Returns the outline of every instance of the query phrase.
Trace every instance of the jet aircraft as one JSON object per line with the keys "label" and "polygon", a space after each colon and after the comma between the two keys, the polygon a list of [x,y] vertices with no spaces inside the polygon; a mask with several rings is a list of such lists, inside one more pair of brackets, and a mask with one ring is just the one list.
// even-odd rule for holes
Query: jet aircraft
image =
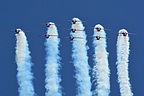
{"label": "jet aircraft", "polygon": [[70,37],[66,37],[64,38],[69,38],[70,40],[74,40],[75,38],[78,39],[83,39],[83,37],[79,37],[69,36]]}
{"label": "jet aircraft", "polygon": [[70,30],[74,33],[77,31],[83,31],[85,30],[81,30],[72,28],[73,29],[68,29],[66,30]]}
{"label": "jet aircraft", "polygon": [[96,40],[100,40],[101,38],[110,39],[105,37],[99,36],[87,36],[91,38],[92,37],[96,38]]}
{"label": "jet aircraft", "polygon": [[109,29],[105,29],[102,25],[98,24],[96,25],[95,25],[94,29],[96,29],[96,31],[100,32],[102,30],[111,30]]}
{"label": "jet aircraft", "polygon": [[132,33],[128,33],[128,31],[124,29],[122,29],[119,31],[119,35],[120,34],[124,36],[127,36],[128,34],[135,35],[137,34]]}
{"label": "jet aircraft", "polygon": [[45,24],[47,25],[45,26],[50,27],[52,25],[56,25],[54,23],[50,22]]}
{"label": "jet aircraft", "polygon": [[76,24],[78,22],[84,22],[86,21],[81,21],[81,20],[77,18],[73,18],[72,20],[67,20],[72,22],[72,24]]}
{"label": "jet aircraft", "polygon": [[98,40],[102,39],[100,38],[104,38],[106,37],[97,36],[93,36]]}
{"label": "jet aircraft", "polygon": [[20,30],[21,32],[22,30],[18,28],[19,29],[15,29],[16,34],[19,34]]}
{"label": "jet aircraft", "polygon": [[50,36],[59,36],[57,35],[52,35],[46,34],[44,35],[40,35],[38,36],[43,36],[48,39]]}
{"label": "jet aircraft", "polygon": [[80,22],[81,21],[74,20],[70,21],[74,24],[76,24],[76,22]]}

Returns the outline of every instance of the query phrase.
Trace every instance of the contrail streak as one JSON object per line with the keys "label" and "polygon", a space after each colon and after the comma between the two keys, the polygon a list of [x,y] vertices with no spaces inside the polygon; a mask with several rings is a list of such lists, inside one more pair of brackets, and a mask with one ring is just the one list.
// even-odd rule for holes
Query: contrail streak
{"label": "contrail streak", "polygon": [[[129,40],[128,33],[125,29],[121,29],[120,31],[119,29],[119,33],[117,43],[117,63],[116,61],[117,67],[118,81],[120,85],[120,90],[121,96],[133,96],[133,94],[131,90],[131,86],[129,80],[130,80],[129,78],[128,69],[128,65],[129,59],[128,61],[129,55]],[[126,33],[127,35],[125,36],[121,33]]]}
{"label": "contrail streak", "polygon": [[[75,37],[72,42],[72,56],[75,69],[76,75],[75,75],[77,86],[77,96],[90,96],[92,95],[91,90],[91,85],[89,73],[88,57],[87,55],[86,36],[85,31],[75,31],[75,33],[71,32],[70,34],[74,37]],[[83,30],[84,30],[84,27],[81,21],[82,20],[80,20],[77,18],[73,18],[74,22],[76,20],[77,22],[73,24],[72,25],[72,29]],[[80,37],[81,38],[76,38],[76,37]]]}
{"label": "contrail streak", "polygon": [[33,85],[32,81],[33,77],[33,75],[31,71],[31,66],[33,65],[31,61],[30,51],[29,51],[27,39],[24,32],[20,29],[16,29],[16,30],[20,30],[19,33],[16,34],[17,41],[16,42],[16,55],[17,71],[18,71],[17,76],[19,87],[19,96],[34,96],[35,94]]}
{"label": "contrail streak", "polygon": [[[93,76],[93,81],[95,84],[96,89],[93,91],[93,95],[96,96],[109,96],[110,90],[110,80],[109,75],[110,77],[110,72],[108,60],[108,53],[106,49],[107,46],[106,41],[106,34],[104,30],[103,26],[100,25],[100,24],[96,24],[98,25],[95,25],[94,30],[94,36],[93,34],[94,38],[93,40],[94,54],[93,56],[94,58]],[[96,38],[94,37],[98,36],[101,37],[99,40]],[[98,28],[100,29],[97,29]]]}
{"label": "contrail streak", "polygon": [[49,38],[47,38],[45,43],[46,49],[45,47],[46,53],[46,63],[45,67],[46,65],[45,72],[46,77],[45,81],[46,85],[45,86],[46,89],[45,96],[62,96],[61,91],[61,86],[59,84],[61,80],[60,77],[59,72],[60,66],[61,68],[60,64],[59,49],[58,50],[59,46],[60,40],[58,37],[58,34],[57,29],[54,23],[50,22],[47,30],[47,35],[49,35]]}

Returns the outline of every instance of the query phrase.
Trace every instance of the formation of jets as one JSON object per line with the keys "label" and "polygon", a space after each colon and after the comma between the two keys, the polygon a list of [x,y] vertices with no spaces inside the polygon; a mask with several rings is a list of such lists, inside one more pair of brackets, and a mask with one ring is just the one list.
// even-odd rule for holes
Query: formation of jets
{"label": "formation of jets", "polygon": [[[110,30],[108,29],[104,29],[104,27],[99,24],[97,24],[94,28],[95,31],[99,33],[100,32],[103,30]],[[121,29],[118,34],[121,36],[127,36],[127,34],[135,34],[133,33],[128,33],[125,29]],[[58,35],[48,34],[44,34],[46,35],[40,35],[38,36],[43,36],[48,39],[50,36],[57,36],[58,38]],[[85,31],[83,30],[73,28],[71,29],[70,29],[72,33],[74,33],[80,31]],[[83,39],[83,37],[78,37],[70,36],[65,38],[69,38],[70,40],[74,40],[74,38],[81,39]],[[50,22],[48,23],[46,23],[46,27],[49,28],[53,26],[51,25],[56,25],[54,23]],[[97,39],[95,40],[100,40],[102,38],[107,38],[102,36],[96,35],[98,36],[91,36]],[[78,22],[82,22],[82,21],[74,19],[72,20],[71,21],[72,24],[76,24]],[[22,30],[18,28],[19,29],[15,29],[16,34],[20,34],[18,33],[22,31]]]}

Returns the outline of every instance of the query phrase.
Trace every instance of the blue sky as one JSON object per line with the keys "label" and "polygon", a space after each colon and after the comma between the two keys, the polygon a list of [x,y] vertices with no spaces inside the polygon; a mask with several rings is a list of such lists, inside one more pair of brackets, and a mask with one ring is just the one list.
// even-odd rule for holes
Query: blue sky
{"label": "blue sky", "polygon": [[[66,30],[66,29],[71,27],[71,22],[66,21],[71,19],[76,17],[82,20],[84,25],[86,29],[86,34],[90,36],[93,34],[93,29],[90,29],[100,22],[105,28],[111,29],[110,31],[106,31],[108,39],[107,42],[108,45],[107,50],[109,53],[109,61],[111,73],[110,78],[111,87],[111,91],[110,96],[120,96],[119,90],[119,86],[117,82],[117,72],[115,62],[116,64],[116,45],[117,35],[118,31],[122,28],[126,28],[128,32],[132,32],[138,35],[130,35],[130,46],[129,71],[130,80],[132,87],[132,91],[134,94],[134,96],[143,96],[144,77],[140,75],[144,72],[144,65],[143,52],[144,46],[142,42],[144,34],[143,32],[144,18],[143,20],[144,15],[143,11],[144,7],[144,1],[140,0],[122,0],[118,1],[112,0],[111,1],[105,0],[70,0],[72,1],[64,0],[19,0],[0,0],[0,13],[1,11],[0,20],[0,33],[1,31],[0,40],[1,48],[0,53],[1,53],[0,58],[1,65],[0,70],[0,96],[18,96],[18,87],[16,75],[17,73],[15,59],[15,48],[16,40],[15,33],[11,31],[17,28],[20,28],[25,31],[28,39],[30,51],[31,51],[32,61],[35,64],[32,68],[34,75],[34,84],[36,93],[40,96],[44,96],[45,91],[44,84],[45,75],[44,71],[45,67],[45,45],[44,47],[45,38],[40,37],[37,35],[45,34],[47,29],[44,23],[51,21],[57,25],[59,34],[61,38],[60,55],[62,59],[61,62],[62,66],[61,73],[62,80],[61,84],[63,88],[62,90],[64,96],[75,96],[76,92],[76,85],[74,75],[75,74],[71,56],[71,42],[67,39],[62,38],[69,35],[70,31]],[[88,51],[89,59],[89,64],[92,68],[93,64],[92,51],[93,49],[92,44],[92,40],[93,39],[89,38],[87,43],[90,48]]]}

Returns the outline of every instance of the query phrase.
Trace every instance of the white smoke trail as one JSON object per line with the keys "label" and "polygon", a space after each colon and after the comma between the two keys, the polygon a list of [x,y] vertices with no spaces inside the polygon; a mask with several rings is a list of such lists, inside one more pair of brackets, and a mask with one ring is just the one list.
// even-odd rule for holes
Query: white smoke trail
{"label": "white smoke trail", "polygon": [[51,25],[48,27],[47,34],[51,35],[53,35],[48,38],[48,40],[47,38],[45,43],[46,49],[45,47],[46,53],[46,63],[45,67],[46,65],[45,73],[46,77],[45,81],[46,85],[45,86],[46,90],[45,95],[48,96],[62,96],[61,94],[61,90],[60,90],[61,88],[59,84],[61,80],[59,74],[60,64],[59,49],[58,50],[59,46],[60,40],[57,35],[58,35],[57,29],[54,23],[50,22],[49,24]]}
{"label": "white smoke trail", "polygon": [[[93,56],[94,58],[93,76],[93,82],[94,82],[96,86],[95,85],[96,89],[93,91],[93,95],[96,96],[109,96],[110,90],[110,78],[109,80],[110,71],[108,61],[108,53],[106,49],[107,46],[106,41],[106,34],[104,30],[103,25],[102,27],[99,23],[98,25],[95,25],[94,30],[94,36],[93,34],[94,38],[93,40],[94,54]],[[102,38],[101,38],[98,40],[94,37],[97,36],[104,37]],[[96,28],[101,28],[100,32],[99,30],[98,32]]]}
{"label": "white smoke trail", "polygon": [[133,94],[131,90],[131,86],[129,80],[130,80],[129,78],[128,69],[128,65],[129,59],[128,61],[129,55],[129,39],[128,34],[126,36],[122,36],[124,35],[120,33],[126,32],[124,33],[129,33],[124,29],[121,29],[119,32],[117,43],[117,63],[116,61],[117,67],[118,81],[120,85],[120,90],[121,96],[133,96]]}
{"label": "white smoke trail", "polygon": [[[87,55],[86,36],[85,31],[77,31],[74,33],[71,32],[71,35],[75,37],[83,37],[81,38],[74,38],[73,42],[72,43],[72,55],[73,61],[75,68],[76,75],[75,76],[78,89],[77,87],[77,91],[78,90],[77,96],[91,96],[92,94],[90,90],[91,90],[91,85],[89,73],[88,57]],[[73,20],[79,21],[74,24],[72,24],[72,29],[84,30],[84,27],[81,21],[77,18],[73,18]]]}
{"label": "white smoke trail", "polygon": [[30,51],[29,51],[27,39],[24,32],[20,29],[19,28],[20,32],[17,34],[16,35],[17,40],[16,45],[16,55],[17,71],[18,71],[17,76],[19,87],[19,96],[33,96],[35,95],[34,91],[33,82],[32,84],[33,75],[31,71],[32,62],[31,61]]}

